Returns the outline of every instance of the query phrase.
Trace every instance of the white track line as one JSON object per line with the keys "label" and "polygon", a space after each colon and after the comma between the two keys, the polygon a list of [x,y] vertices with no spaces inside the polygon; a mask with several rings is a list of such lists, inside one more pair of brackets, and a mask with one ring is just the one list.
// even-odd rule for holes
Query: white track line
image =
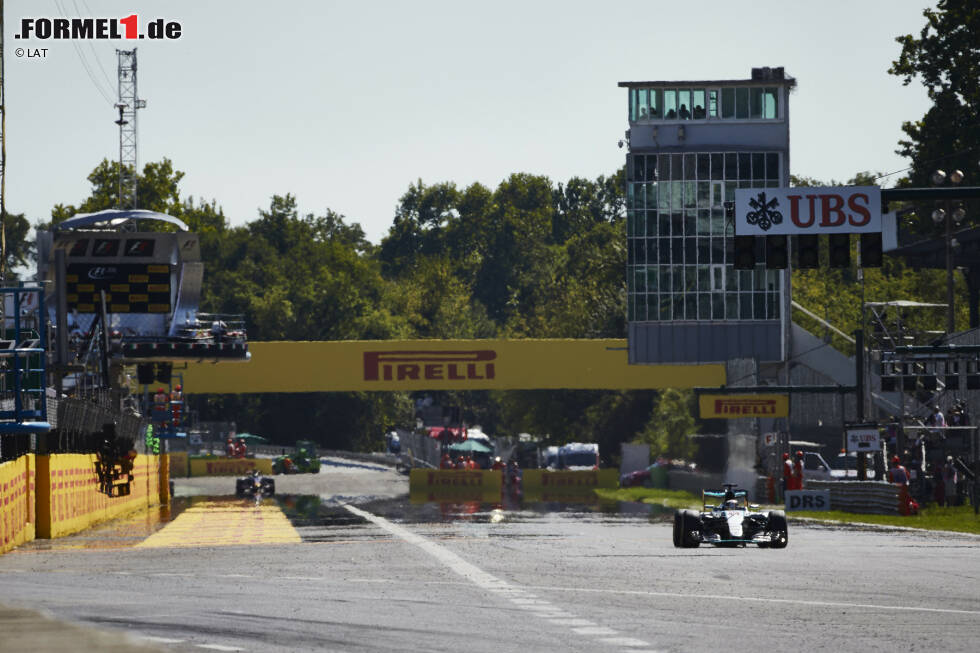
{"label": "white track line", "polygon": [[[634,638],[616,637],[618,633],[614,629],[600,626],[588,620],[563,617],[568,613],[553,605],[480,569],[446,548],[383,518],[345,503],[345,509],[405,541],[418,547],[438,560],[454,572],[485,590],[506,598],[517,607],[552,624],[559,625],[578,626],[573,629],[579,635],[605,639],[597,639],[597,643],[601,643],[631,647],[650,646],[645,642]],[[562,613],[563,618],[555,618],[551,615]]]}
{"label": "white track line", "polygon": [[709,599],[725,601],[745,601],[780,604],[789,604],[805,606],[822,607],[865,608],[863,609],[958,614],[980,616],[980,611],[914,606],[903,606],[825,601],[820,601],[742,596],[734,596],[669,592],[659,592],[634,590],[539,586],[528,586],[528,590],[563,591],[581,593],[603,593],[672,598]]}
{"label": "white track line", "polygon": [[[821,601],[728,595],[700,594],[677,592],[662,592],[638,590],[548,586],[525,586],[528,591],[618,594],[622,595],[688,599],[708,599],[722,601],[742,601],[815,607],[832,607],[879,610],[957,614],[980,616],[980,610],[969,610],[915,606],[904,606],[854,603],[833,601]],[[426,581],[429,585],[443,584],[443,581]]]}

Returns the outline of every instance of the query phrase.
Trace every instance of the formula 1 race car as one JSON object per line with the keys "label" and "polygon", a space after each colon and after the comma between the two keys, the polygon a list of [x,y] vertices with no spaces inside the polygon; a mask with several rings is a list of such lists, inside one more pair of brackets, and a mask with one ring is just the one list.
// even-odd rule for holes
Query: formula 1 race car
{"label": "formula 1 race car", "polygon": [[788,533],[784,511],[752,512],[759,506],[749,504],[745,490],[735,490],[736,484],[724,484],[725,492],[703,491],[703,511],[681,510],[675,513],[673,539],[675,547],[694,548],[703,543],[719,546],[743,546],[756,543],[760,548],[785,548],[788,543]]}
{"label": "formula 1 race car", "polygon": [[254,471],[246,476],[236,480],[236,496],[241,498],[248,497],[253,497],[257,499],[267,496],[271,497],[275,495],[275,479],[263,476],[259,471]]}

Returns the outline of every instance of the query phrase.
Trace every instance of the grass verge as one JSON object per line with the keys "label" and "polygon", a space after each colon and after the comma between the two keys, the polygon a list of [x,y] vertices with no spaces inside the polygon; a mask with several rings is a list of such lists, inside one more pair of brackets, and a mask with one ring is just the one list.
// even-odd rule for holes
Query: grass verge
{"label": "grass verge", "polygon": [[[929,506],[920,510],[920,514],[910,516],[849,513],[840,511],[804,511],[789,514],[790,518],[799,517],[834,523],[865,524],[960,532],[980,535],[980,516],[974,514],[972,506],[965,505],[952,507]],[[662,506],[672,509],[697,509],[701,507],[701,496],[684,491],[637,487],[616,489],[596,489],[596,493],[603,501],[633,501]],[[776,510],[780,506],[770,506]]]}

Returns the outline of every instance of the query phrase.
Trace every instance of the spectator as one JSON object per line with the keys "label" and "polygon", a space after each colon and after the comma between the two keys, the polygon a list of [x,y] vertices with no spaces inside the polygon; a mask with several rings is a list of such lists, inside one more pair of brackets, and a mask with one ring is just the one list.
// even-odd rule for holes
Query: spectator
{"label": "spectator", "polygon": [[439,469],[453,469],[453,463],[449,454],[444,452],[440,461]]}
{"label": "spectator", "polygon": [[934,435],[943,435],[944,432],[940,429],[946,428],[947,424],[944,415],[937,404],[933,408],[933,412],[927,420],[928,425],[938,428],[932,431]]}
{"label": "spectator", "polygon": [[684,120],[687,120],[691,118],[691,114],[685,104],[681,104],[679,112],[679,117]]}
{"label": "spectator", "polygon": [[947,456],[946,463],[943,469],[944,496],[946,506],[951,506],[958,505],[959,499],[957,490],[958,474],[954,460],[952,456]]}

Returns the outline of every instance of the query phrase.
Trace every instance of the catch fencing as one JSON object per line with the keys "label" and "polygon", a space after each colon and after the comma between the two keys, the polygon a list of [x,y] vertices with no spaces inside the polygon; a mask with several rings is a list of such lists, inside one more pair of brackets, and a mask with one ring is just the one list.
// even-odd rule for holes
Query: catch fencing
{"label": "catch fencing", "polygon": [[438,468],[440,460],[440,444],[438,440],[431,437],[427,434],[399,431],[399,436],[402,460],[403,465],[410,468],[419,467]]}

